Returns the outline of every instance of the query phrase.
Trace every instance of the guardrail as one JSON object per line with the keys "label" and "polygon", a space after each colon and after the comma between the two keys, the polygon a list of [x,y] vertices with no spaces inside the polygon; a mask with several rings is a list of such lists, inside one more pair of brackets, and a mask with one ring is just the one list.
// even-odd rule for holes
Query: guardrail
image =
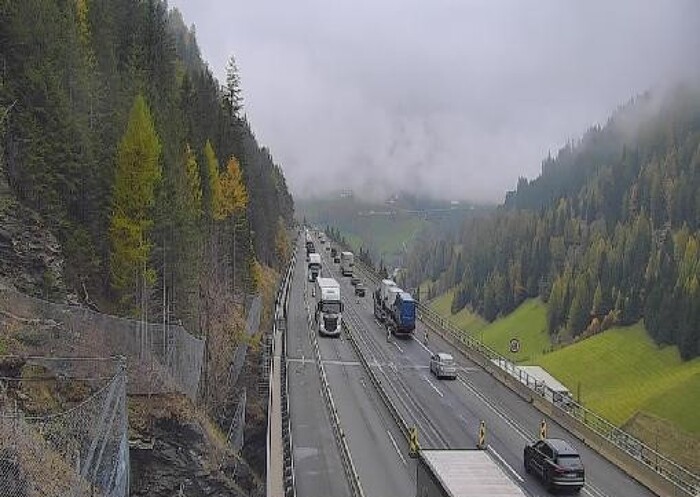
{"label": "guardrail", "polygon": [[309,311],[306,289],[306,285],[304,283],[304,300],[307,308],[308,330],[313,349],[321,383],[321,388],[331,419],[331,425],[336,442],[340,450],[341,461],[343,465],[353,497],[365,497],[361,484],[359,476],[357,472],[345,437],[334,401],[323,363],[317,337],[313,325],[313,320]]}
{"label": "guardrail", "polygon": [[[279,495],[279,489],[283,489],[285,497],[294,497],[296,493],[293,462],[293,446],[291,424],[291,418],[289,414],[288,383],[286,357],[286,319],[291,278],[295,266],[296,258],[292,256],[277,292],[274,305],[275,312],[273,321],[271,362],[268,398],[268,419],[266,444],[267,450],[267,495],[270,497]],[[273,448],[273,434],[277,428],[276,423],[281,423],[280,429],[282,441],[282,467],[281,475],[272,470],[274,453],[279,447]],[[274,414],[279,410],[281,419],[273,419]],[[279,392],[275,392],[275,387],[279,387]]]}
{"label": "guardrail", "polygon": [[[588,443],[609,460],[660,495],[684,495],[694,497],[700,496],[700,476],[694,474],[581,404],[569,399],[564,403],[554,403],[550,399],[556,398],[554,392],[510,361],[465,331],[457,328],[449,321],[424,304],[417,302],[417,318],[500,381],[530,402],[539,410],[554,418],[567,429]],[[379,278],[373,270],[358,260],[356,267],[360,268],[373,283],[379,283]],[[599,441],[610,443],[619,453],[607,449]],[[639,463],[642,467],[631,466],[624,455]],[[524,392],[518,385],[525,387]]]}

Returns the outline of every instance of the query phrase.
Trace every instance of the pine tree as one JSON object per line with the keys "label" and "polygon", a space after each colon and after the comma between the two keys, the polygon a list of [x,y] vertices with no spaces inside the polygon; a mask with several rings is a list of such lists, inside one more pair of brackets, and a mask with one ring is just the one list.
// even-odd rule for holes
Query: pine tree
{"label": "pine tree", "polygon": [[232,54],[228,61],[226,71],[226,83],[224,91],[225,106],[232,117],[237,117],[239,114],[243,106],[243,101],[241,85],[239,72],[235,58]]}

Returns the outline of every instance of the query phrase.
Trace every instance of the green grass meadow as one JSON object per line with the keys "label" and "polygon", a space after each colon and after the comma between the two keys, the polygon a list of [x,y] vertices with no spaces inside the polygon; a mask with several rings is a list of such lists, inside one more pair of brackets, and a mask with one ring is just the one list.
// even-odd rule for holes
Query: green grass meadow
{"label": "green grass meadow", "polygon": [[454,290],[451,290],[432,300],[429,304],[436,312],[450,320],[452,324],[459,328],[473,333],[478,332],[489,324],[477,314],[465,308],[455,314],[451,314],[451,306],[453,298]]}
{"label": "green grass meadow", "polygon": [[676,347],[669,346],[660,348],[652,341],[641,322],[633,326],[615,328],[538,358],[534,362],[543,367],[566,385],[576,396],[579,383],[582,403],[615,424],[622,425],[638,411],[644,411],[672,421],[685,431],[700,435],[700,358],[686,362],[682,361]]}
{"label": "green grass meadow", "polygon": [[[514,312],[487,325],[479,332],[478,336],[483,343],[508,358],[516,362],[528,362],[550,350],[550,340],[546,328],[546,306],[540,299],[529,299],[519,306]],[[510,353],[510,340],[516,337],[520,343],[520,350],[516,353]]]}

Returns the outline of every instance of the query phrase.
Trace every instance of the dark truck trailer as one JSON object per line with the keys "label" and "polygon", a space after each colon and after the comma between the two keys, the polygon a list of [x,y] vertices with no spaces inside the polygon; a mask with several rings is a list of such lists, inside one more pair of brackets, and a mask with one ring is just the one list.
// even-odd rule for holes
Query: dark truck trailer
{"label": "dark truck trailer", "polygon": [[416,497],[527,497],[524,492],[506,473],[499,463],[489,454],[488,450],[422,450],[419,454],[416,473]]}

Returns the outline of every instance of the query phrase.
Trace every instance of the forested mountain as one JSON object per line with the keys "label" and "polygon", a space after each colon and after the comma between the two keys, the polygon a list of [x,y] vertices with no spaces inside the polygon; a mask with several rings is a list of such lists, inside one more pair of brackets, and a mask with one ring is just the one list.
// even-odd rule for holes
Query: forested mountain
{"label": "forested mountain", "polygon": [[662,97],[647,94],[634,99],[614,113],[605,126],[591,128],[578,143],[568,143],[554,158],[548,157],[543,163],[541,176],[531,182],[521,178],[515,191],[508,194],[504,205],[488,217],[469,219],[451,239],[421,240],[411,255],[407,273],[408,284],[417,284],[428,279],[436,281],[433,293],[457,286],[452,307],[453,312],[468,306],[490,320],[511,311],[526,298],[539,296],[548,302],[548,329],[555,339],[569,340],[601,331],[614,323],[629,324],[642,319],[657,343],[678,345],[684,358],[700,355],[700,91],[684,86]]}
{"label": "forested mountain", "polygon": [[267,149],[259,145],[242,110],[242,95],[235,61],[232,56],[225,84],[221,85],[201,58],[193,30],[186,26],[177,10],[169,11],[164,0],[0,0],[0,101],[2,172],[21,201],[38,212],[58,237],[67,260],[66,277],[68,288],[84,288],[104,307],[130,313],[165,292],[175,314],[197,329],[202,297],[213,283],[226,286],[234,295],[254,290],[259,264],[278,265],[285,249],[285,228],[292,220],[293,204],[282,173]]}

